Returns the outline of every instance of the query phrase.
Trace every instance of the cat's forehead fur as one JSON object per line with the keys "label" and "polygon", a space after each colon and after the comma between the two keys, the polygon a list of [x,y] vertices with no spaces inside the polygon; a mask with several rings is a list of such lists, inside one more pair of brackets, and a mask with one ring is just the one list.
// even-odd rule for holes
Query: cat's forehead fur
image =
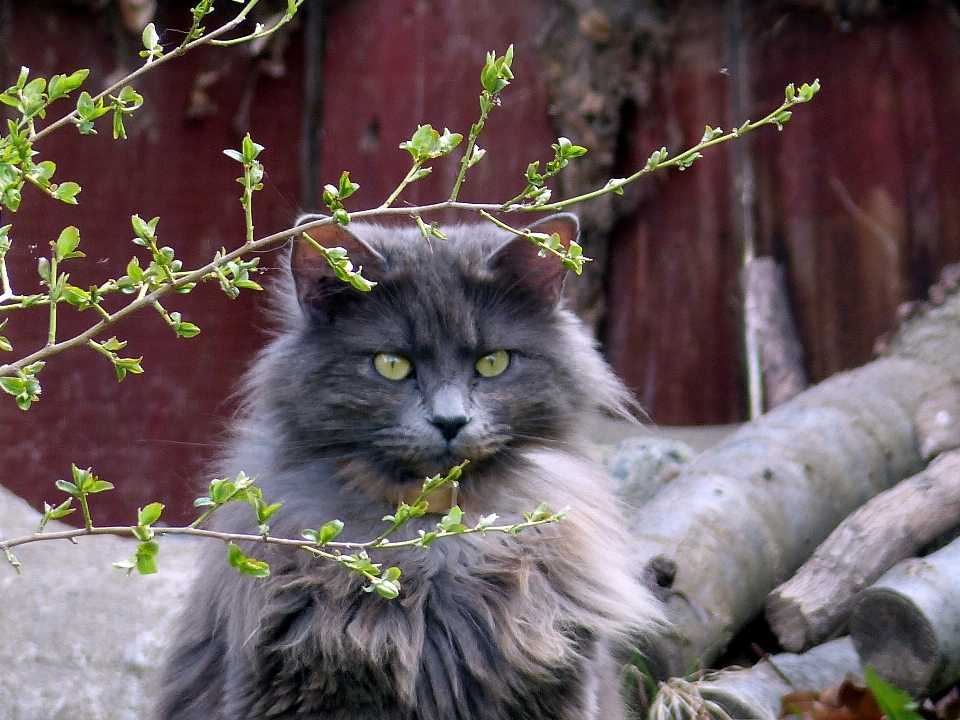
{"label": "cat's forehead fur", "polygon": [[[395,343],[403,336],[409,344],[428,348],[442,338],[473,349],[484,343],[478,335],[480,327],[507,329],[513,320],[524,320],[532,314],[553,317],[557,308],[552,299],[529,297],[524,302],[513,296],[514,282],[491,266],[496,252],[512,241],[517,241],[516,236],[489,223],[452,225],[442,228],[447,239],[425,238],[416,227],[359,223],[349,224],[347,231],[380,257],[362,258],[354,247],[349,258],[365,277],[377,283],[368,294],[349,289],[344,297],[369,324]],[[287,306],[297,320],[304,319],[303,309]],[[558,263],[557,258],[535,258],[535,262]],[[386,321],[390,317],[400,320],[393,325]]]}
{"label": "cat's forehead fur", "polygon": [[460,224],[442,228],[448,239],[424,238],[417,227],[401,226],[388,226],[366,223],[352,223],[347,229],[386,258],[388,270],[392,273],[407,269],[423,272],[428,270],[427,263],[440,267],[479,270],[486,267],[488,259],[514,236],[490,224]]}

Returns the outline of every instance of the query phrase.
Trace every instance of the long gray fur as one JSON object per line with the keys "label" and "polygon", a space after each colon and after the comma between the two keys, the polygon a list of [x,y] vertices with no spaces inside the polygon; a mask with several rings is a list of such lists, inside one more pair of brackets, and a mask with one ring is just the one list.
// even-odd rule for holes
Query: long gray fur
{"label": "long gray fur", "polygon": [[[402,568],[402,595],[393,601],[361,590],[361,580],[306,553],[258,544],[242,547],[244,553],[270,562],[272,574],[263,580],[239,576],[225,561],[223,547],[212,543],[182,617],[161,682],[157,720],[231,720],[271,718],[331,720],[619,720],[626,717],[617,674],[626,636],[654,630],[661,617],[657,603],[637,579],[630,542],[604,472],[585,456],[578,430],[593,411],[625,414],[629,396],[599,356],[589,335],[556,297],[564,274],[554,259],[539,259],[535,247],[488,224],[447,227],[448,241],[425,241],[416,230],[352,223],[349,231],[327,225],[315,238],[345,247],[377,286],[365,295],[338,283],[301,241],[275,295],[279,331],[251,368],[243,387],[244,405],[217,475],[254,474],[267,502],[285,503],[271,520],[271,534],[290,538],[335,517],[345,521],[344,540],[370,540],[382,531],[399,491],[468,458],[459,491],[467,525],[492,512],[512,523],[544,501],[554,510],[570,505],[566,520],[515,536],[493,533],[439,541],[426,548],[377,552],[374,561]],[[468,421],[449,442],[432,421],[441,393],[462,397]],[[412,359],[416,375],[399,383],[377,376],[371,358],[383,350]],[[215,514],[211,527],[221,531],[256,532],[251,508],[228,506]],[[478,357],[500,348],[512,351],[508,370],[496,378],[478,377],[473,367]],[[573,216],[554,216],[537,228],[573,240],[577,231]],[[404,526],[397,540],[434,527],[435,514]]]}

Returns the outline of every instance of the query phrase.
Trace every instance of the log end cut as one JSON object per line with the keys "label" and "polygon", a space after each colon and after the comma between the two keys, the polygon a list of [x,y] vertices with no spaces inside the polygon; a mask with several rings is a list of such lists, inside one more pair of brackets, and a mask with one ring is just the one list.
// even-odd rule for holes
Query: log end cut
{"label": "log end cut", "polygon": [[851,635],[863,665],[872,667],[881,679],[893,683],[916,698],[927,692],[940,669],[941,656],[937,635],[928,620],[911,600],[892,590],[873,588],[869,593],[865,593],[854,610],[850,620]]}
{"label": "log end cut", "polygon": [[768,624],[775,634],[781,646],[789,652],[797,653],[806,650],[811,644],[809,638],[810,630],[804,613],[799,603],[794,599],[786,597],[775,591],[768,596],[766,603],[765,614]]}

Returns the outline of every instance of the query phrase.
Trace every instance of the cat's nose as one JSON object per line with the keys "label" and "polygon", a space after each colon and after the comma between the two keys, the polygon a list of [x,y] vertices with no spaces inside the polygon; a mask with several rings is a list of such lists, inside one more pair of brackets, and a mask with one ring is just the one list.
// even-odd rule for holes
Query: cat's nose
{"label": "cat's nose", "polygon": [[454,388],[446,386],[439,389],[434,395],[432,405],[431,423],[438,428],[446,441],[452,441],[470,420],[463,395]]}
{"label": "cat's nose", "polygon": [[443,416],[434,416],[431,421],[440,431],[443,436],[448,442],[453,440],[462,428],[468,423],[469,419],[464,414],[451,417]]}

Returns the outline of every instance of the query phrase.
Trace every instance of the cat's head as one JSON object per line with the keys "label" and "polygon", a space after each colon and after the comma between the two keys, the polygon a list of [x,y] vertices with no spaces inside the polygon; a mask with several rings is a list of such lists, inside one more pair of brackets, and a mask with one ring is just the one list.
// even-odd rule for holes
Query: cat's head
{"label": "cat's head", "polygon": [[[267,354],[272,387],[266,390],[290,457],[315,456],[338,459],[342,465],[372,473],[391,483],[421,482],[425,476],[442,473],[463,460],[469,460],[471,475],[515,460],[526,447],[570,444],[587,411],[598,409],[624,413],[625,391],[597,354],[592,341],[573,315],[560,307],[565,270],[557,257],[540,257],[537,245],[486,223],[443,228],[449,240],[425,240],[418,231],[351,222],[349,229],[331,223],[309,231],[310,238],[326,248],[342,247],[363,276],[377,285],[363,293],[339,279],[324,256],[308,240],[296,240],[289,260],[297,303],[290,329]],[[557,233],[565,246],[578,237],[578,224],[574,215],[560,214],[533,225],[536,232]]]}

